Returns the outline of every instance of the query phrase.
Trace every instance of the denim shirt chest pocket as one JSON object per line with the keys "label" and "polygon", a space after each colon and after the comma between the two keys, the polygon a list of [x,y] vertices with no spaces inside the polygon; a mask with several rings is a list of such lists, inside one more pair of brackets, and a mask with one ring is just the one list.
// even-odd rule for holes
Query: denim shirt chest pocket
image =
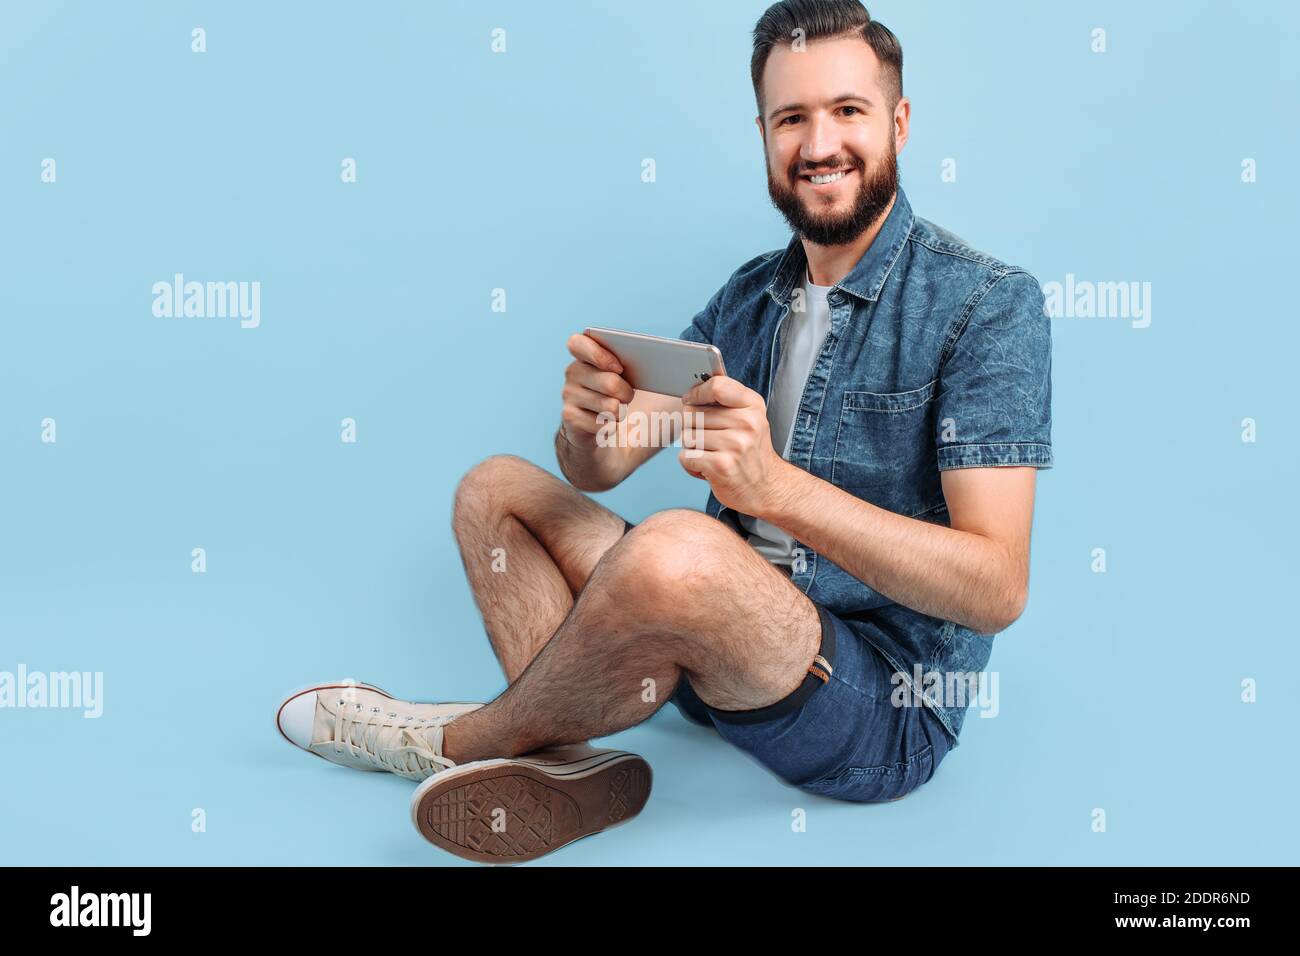
{"label": "denim shirt chest pocket", "polygon": [[830,477],[832,483],[860,498],[885,509],[910,516],[932,509],[942,501],[934,446],[935,424],[933,420],[938,379],[903,391],[877,392],[846,388],[840,405]]}

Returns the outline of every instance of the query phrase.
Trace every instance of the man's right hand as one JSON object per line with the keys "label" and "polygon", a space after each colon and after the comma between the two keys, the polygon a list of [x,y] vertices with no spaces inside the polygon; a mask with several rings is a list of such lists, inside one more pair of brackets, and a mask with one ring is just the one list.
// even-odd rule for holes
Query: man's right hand
{"label": "man's right hand", "polygon": [[567,346],[575,360],[566,367],[562,394],[563,404],[561,430],[563,438],[576,447],[591,448],[595,446],[595,437],[603,423],[597,416],[606,411],[615,421],[622,420],[621,407],[630,404],[636,392],[622,376],[624,369],[614,354],[584,333],[575,333],[568,339]]}

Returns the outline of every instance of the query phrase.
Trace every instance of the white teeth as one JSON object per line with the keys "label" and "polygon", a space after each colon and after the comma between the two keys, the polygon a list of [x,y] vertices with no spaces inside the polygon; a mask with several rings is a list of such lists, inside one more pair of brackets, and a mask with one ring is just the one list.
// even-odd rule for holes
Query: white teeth
{"label": "white teeth", "polygon": [[815,184],[826,184],[835,181],[847,175],[847,171],[840,171],[835,173],[826,175],[810,177],[810,181]]}

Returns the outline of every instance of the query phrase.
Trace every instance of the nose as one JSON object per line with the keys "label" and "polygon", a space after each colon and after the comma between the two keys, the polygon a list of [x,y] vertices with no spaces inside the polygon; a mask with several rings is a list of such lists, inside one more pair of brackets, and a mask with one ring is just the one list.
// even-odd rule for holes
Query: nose
{"label": "nose", "polygon": [[807,133],[800,150],[801,158],[806,165],[819,165],[838,156],[841,150],[842,141],[832,119],[821,114],[814,114],[805,125]]}

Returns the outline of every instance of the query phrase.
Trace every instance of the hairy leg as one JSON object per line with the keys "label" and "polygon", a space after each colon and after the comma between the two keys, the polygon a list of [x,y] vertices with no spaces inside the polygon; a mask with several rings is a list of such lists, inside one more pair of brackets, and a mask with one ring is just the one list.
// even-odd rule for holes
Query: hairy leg
{"label": "hairy leg", "polygon": [[616,732],[645,720],[667,701],[684,673],[705,703],[722,710],[746,710],[767,706],[791,694],[802,681],[820,646],[820,619],[816,608],[799,589],[732,531],[701,512],[677,509],[657,513],[608,548],[555,635],[504,693],[486,706],[459,718],[445,728],[444,752],[457,762],[518,755],[547,745],[575,743]]}
{"label": "hairy leg", "polygon": [[495,653],[509,683],[513,683],[560,626],[599,559],[623,536],[624,520],[552,474],[520,457],[498,454],[484,460],[464,475],[456,491],[453,512],[453,528],[469,583]]}

